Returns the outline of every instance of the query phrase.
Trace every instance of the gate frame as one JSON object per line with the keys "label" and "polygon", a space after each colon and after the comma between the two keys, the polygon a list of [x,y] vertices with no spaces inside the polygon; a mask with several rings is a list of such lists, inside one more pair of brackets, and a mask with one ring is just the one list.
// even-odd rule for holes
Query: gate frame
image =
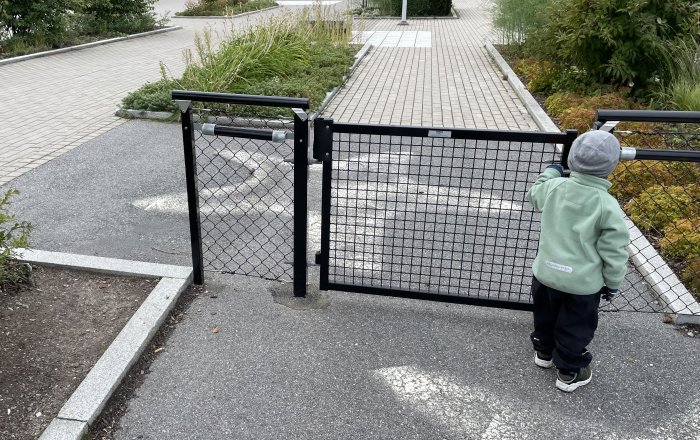
{"label": "gate frame", "polygon": [[[332,194],[333,133],[338,133],[395,136],[427,137],[451,139],[524,142],[529,142],[550,144],[561,153],[561,163],[565,166],[565,159],[572,144],[578,135],[577,130],[569,130],[565,133],[514,131],[479,129],[466,129],[366,124],[336,123],[331,119],[317,118],[314,122],[314,140],[313,157],[323,163],[322,180],[321,236],[321,251],[316,254],[316,263],[320,265],[320,290],[332,290],[444,302],[529,311],[533,309],[531,303],[432,293],[419,290],[404,290],[329,282],[331,206]],[[563,145],[562,150],[556,145]]]}
{"label": "gate frame", "polygon": [[192,102],[211,102],[215,103],[290,108],[294,113],[294,153],[293,162],[294,166],[293,183],[294,188],[293,261],[293,292],[295,297],[304,297],[307,291],[307,265],[306,257],[307,249],[308,195],[308,168],[309,118],[306,112],[311,106],[308,98],[296,98],[175,90],[171,94],[180,109],[183,138],[187,189],[191,248],[192,252],[193,274],[193,283],[201,286],[204,282],[204,269],[199,201],[199,194],[194,137],[194,125],[192,119]]}

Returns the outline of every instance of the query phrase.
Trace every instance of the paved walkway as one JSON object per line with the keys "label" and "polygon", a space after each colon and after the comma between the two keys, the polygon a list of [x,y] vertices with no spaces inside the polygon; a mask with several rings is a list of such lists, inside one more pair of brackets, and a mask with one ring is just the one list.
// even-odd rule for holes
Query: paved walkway
{"label": "paved walkway", "polygon": [[[367,20],[356,23],[356,28],[380,43],[362,62],[355,73],[328,108],[325,115],[346,122],[367,122],[461,127],[535,129],[535,125],[515,95],[500,75],[482,47],[491,29],[481,0],[457,0],[455,4],[460,16],[458,20],[410,20],[409,26],[397,26],[397,20]],[[0,110],[0,185],[126,122],[113,114],[122,98],[146,82],[159,80],[160,61],[164,62],[171,74],[177,77],[184,68],[182,50],[193,47],[195,33],[211,25],[215,36],[225,30],[229,21],[174,18],[173,22],[185,29],[152,36],[0,66],[0,82],[3,86],[4,104]],[[287,10],[282,8],[232,20],[233,27],[237,28]],[[176,10],[182,0],[161,0],[157,6],[158,13]],[[397,32],[402,32],[390,48]]]}
{"label": "paved walkway", "polygon": [[454,4],[460,19],[410,19],[408,26],[400,26],[397,19],[367,20],[356,22],[359,41],[369,41],[377,46],[362,61],[354,74],[324,112],[324,116],[343,122],[425,125],[448,127],[537,130],[535,124],[484,48],[492,33],[486,5],[483,0],[455,0]]}
{"label": "paved walkway", "polygon": [[[210,25],[214,39],[225,32],[230,24],[237,29],[282,12],[284,7],[231,20],[223,19],[212,20],[177,18],[172,19],[172,23],[184,29],[165,33],[0,66],[0,81],[3,93],[3,104],[0,111],[0,185],[124,123],[125,119],[115,117],[114,113],[122,98],[145,83],[160,79],[160,62],[164,62],[172,76],[178,76],[184,69],[183,50],[194,47],[194,35]],[[162,13],[173,8],[178,2],[174,0],[166,0],[157,10]]]}

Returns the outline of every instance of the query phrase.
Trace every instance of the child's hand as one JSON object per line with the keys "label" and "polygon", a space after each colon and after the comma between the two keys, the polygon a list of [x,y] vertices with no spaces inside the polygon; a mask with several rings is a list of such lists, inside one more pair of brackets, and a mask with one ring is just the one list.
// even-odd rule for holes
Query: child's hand
{"label": "child's hand", "polygon": [[611,301],[619,295],[619,290],[617,289],[610,289],[606,287],[603,287],[602,292],[602,298],[608,301]]}
{"label": "child's hand", "polygon": [[553,163],[549,165],[545,168],[550,168],[554,169],[558,171],[562,177],[565,175],[563,167],[559,164],[557,163]]}

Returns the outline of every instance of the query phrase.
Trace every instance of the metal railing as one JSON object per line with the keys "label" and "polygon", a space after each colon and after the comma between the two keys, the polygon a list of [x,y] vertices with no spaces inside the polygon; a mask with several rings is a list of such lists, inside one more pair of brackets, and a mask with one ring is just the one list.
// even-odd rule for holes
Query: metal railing
{"label": "metal railing", "polygon": [[[700,287],[700,209],[700,112],[641,111],[631,110],[598,110],[596,128],[612,132],[618,137],[623,148],[622,161],[610,179],[613,183],[611,190],[630,219],[630,230],[632,241],[630,248],[631,258],[644,277],[629,273],[627,278],[626,301],[608,305],[607,310],[663,311],[668,310],[685,315],[700,315],[700,310],[694,297],[699,297]],[[654,296],[647,295],[648,285],[656,292]]]}
{"label": "metal railing", "polygon": [[[295,296],[304,296],[306,292],[307,268],[306,256],[307,218],[308,143],[309,139],[307,113],[309,101],[305,99],[183,91],[173,91],[172,96],[180,106],[184,146],[191,242],[195,284],[203,284],[204,269],[282,280],[293,279]],[[257,117],[249,112],[247,117],[235,116],[231,108],[274,107],[292,109],[292,117]]]}

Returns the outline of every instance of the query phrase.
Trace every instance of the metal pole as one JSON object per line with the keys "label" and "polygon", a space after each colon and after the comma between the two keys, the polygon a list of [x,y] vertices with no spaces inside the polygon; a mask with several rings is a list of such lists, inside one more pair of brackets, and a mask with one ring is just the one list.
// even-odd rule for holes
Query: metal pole
{"label": "metal pole", "polygon": [[308,187],[308,151],[309,137],[308,116],[301,110],[295,109],[294,122],[294,195],[293,254],[293,285],[294,297],[306,297],[307,287],[307,213],[308,197],[307,193]]}
{"label": "metal pole", "polygon": [[408,24],[407,19],[407,0],[403,0],[402,3],[402,13],[401,20],[399,24],[400,25],[406,25]]}
{"label": "metal pole", "polygon": [[194,134],[191,110],[191,101],[178,101],[181,111],[181,120],[184,150],[189,219],[193,269],[193,283],[201,286],[204,282],[203,257],[202,248],[201,227],[199,207],[199,194],[197,185]]}

